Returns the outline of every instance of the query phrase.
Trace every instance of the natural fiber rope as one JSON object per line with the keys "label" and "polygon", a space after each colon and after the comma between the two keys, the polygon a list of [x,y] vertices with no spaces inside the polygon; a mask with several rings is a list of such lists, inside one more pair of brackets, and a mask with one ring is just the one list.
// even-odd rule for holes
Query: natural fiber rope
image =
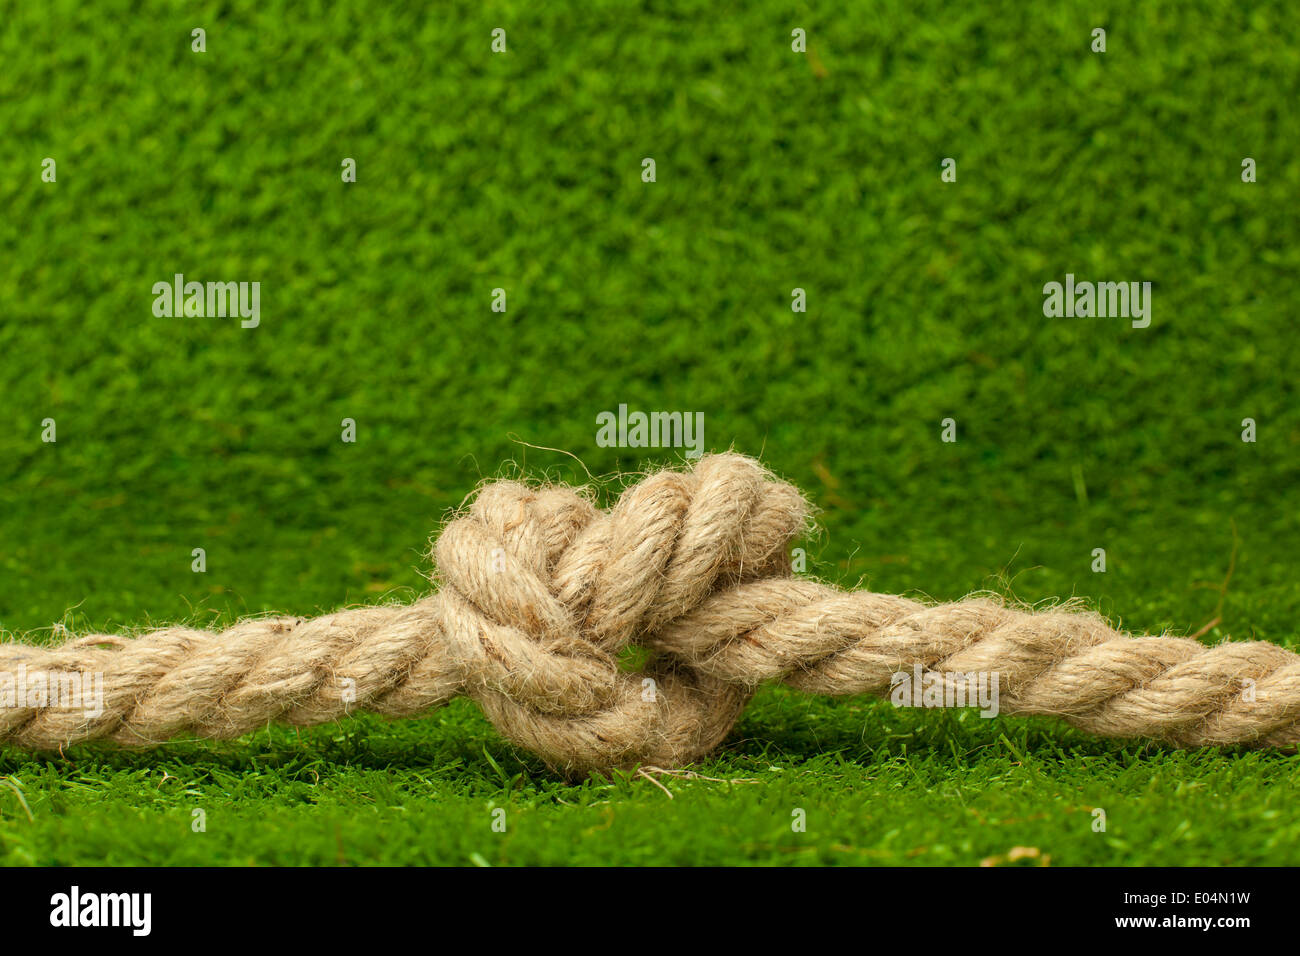
{"label": "natural fiber rope", "polygon": [[[558,768],[575,773],[641,763],[670,768],[696,760],[722,742],[757,685],[774,680],[813,694],[884,694],[898,671],[997,672],[1002,713],[1052,714],[1097,735],[1153,737],[1179,745],[1295,746],[1300,740],[1300,656],[1269,642],[1232,642],[1209,648],[1190,638],[1122,635],[1095,614],[1062,609],[1033,613],[981,598],[931,606],[892,595],[843,591],[790,575],[789,541],[806,528],[807,506],[799,492],[744,456],[706,456],[689,472],[659,471],[627,489],[609,512],[600,511],[575,489],[500,482],[483,487],[467,512],[446,525],[434,548],[440,590],[411,605],[352,608],[313,619],[247,619],[222,632],[170,626],[133,639],[93,634],[55,647],[0,643],[0,674],[24,666],[27,678],[71,672],[103,674],[103,711],[91,720],[82,709],[45,706],[0,708],[0,744],[42,750],[94,739],[146,746],[184,735],[233,738],[274,721],[311,726],[363,709],[393,716],[416,715],[464,693],[477,701],[502,735]],[[638,674],[619,669],[619,652],[634,644],[651,649],[650,663]]]}

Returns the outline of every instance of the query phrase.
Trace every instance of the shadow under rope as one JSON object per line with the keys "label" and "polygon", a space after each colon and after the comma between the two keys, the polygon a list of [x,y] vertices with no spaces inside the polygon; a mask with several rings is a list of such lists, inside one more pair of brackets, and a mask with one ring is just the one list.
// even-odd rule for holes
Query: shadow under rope
{"label": "shadow under rope", "polygon": [[[472,702],[462,698],[423,717],[392,720],[364,713],[336,723],[303,729],[274,726],[234,740],[176,740],[151,748],[132,749],[87,742],[60,752],[33,753],[0,747],[0,776],[53,777],[84,785],[104,776],[126,773],[155,773],[189,780],[272,773],[281,782],[314,784],[345,770],[418,772],[422,779],[510,789],[527,780],[574,781],[502,738]],[[770,688],[759,693],[721,747],[696,766],[713,776],[754,773],[756,763],[791,765],[827,757],[864,767],[920,756],[935,766],[958,769],[990,759],[1018,764],[1030,757],[1042,767],[1082,758],[1110,758],[1122,762],[1187,752],[1158,742],[1094,737],[1052,718],[1010,716],[982,719],[977,710],[895,708],[889,701],[872,697],[812,698],[781,688]],[[1256,752],[1230,749],[1212,751],[1220,756]],[[1282,762],[1291,759],[1284,753],[1263,755]]]}

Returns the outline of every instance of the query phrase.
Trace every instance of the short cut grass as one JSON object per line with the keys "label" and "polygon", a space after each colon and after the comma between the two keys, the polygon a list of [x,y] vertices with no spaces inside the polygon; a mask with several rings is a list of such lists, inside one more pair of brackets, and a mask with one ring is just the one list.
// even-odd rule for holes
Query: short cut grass
{"label": "short cut grass", "polygon": [[[0,39],[0,305],[0,626],[35,636],[186,620],[217,627],[247,613],[311,614],[345,604],[408,598],[427,588],[425,542],[478,480],[512,467],[569,481],[664,464],[675,452],[599,447],[595,417],[618,408],[705,413],[704,446],[752,453],[807,491],[822,512],[807,571],[840,584],[949,599],[986,587],[1030,601],[1081,596],[1129,629],[1294,644],[1300,601],[1297,559],[1300,410],[1294,318],[1300,152],[1300,24],[1287,4],[1163,0],[1102,15],[1091,4],[803,3],[448,3],[437,6],[241,0],[194,5],[50,2],[13,6]],[[395,724],[367,716],[301,732],[275,727],[234,742],[179,742],[141,753],[85,745],[56,756],[0,751],[0,862],[11,864],[531,863],[1226,864],[1300,862],[1296,757],[1101,741],[1051,721],[907,710],[869,699],[824,700],[770,688],[757,697],[727,745],[687,776],[623,775],[567,784],[503,742],[469,702]],[[1070,273],[1085,281],[1152,281],[1152,324],[1044,317],[1042,286]],[[150,288],[179,272],[196,281],[260,281],[262,321],[153,317]],[[807,31],[807,53],[791,51],[792,29]],[[506,29],[507,53],[490,53],[496,27]],[[193,28],[206,29],[206,53],[191,52]],[[341,182],[343,159],[356,159],[357,182]],[[943,419],[955,420],[957,442],[939,441]],[[206,550],[206,573],[191,572],[193,548]],[[43,420],[54,419],[58,443],[40,441]],[[357,442],[340,441],[342,420],[356,421]]]}

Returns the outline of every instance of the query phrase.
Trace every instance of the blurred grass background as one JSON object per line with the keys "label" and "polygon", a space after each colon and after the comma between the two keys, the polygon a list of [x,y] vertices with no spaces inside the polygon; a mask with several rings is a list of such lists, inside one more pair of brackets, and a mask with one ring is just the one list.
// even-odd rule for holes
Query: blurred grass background
{"label": "blurred grass background", "polygon": [[[677,452],[598,448],[595,415],[618,408],[703,411],[706,447],[754,453],[823,509],[810,570],[837,583],[950,599],[988,586],[1030,601],[1080,594],[1127,628],[1295,643],[1300,429],[1294,342],[1300,74],[1297,22],[1285,3],[1159,2],[1101,13],[1091,4],[761,3],[444,3],[424,11],[361,3],[54,3],[0,2],[0,628],[30,634],[188,620],[216,627],[248,612],[306,613],[419,593],[430,532],[480,479],[518,470],[568,480],[599,476],[675,462]],[[232,744],[180,743],[143,755],[80,747],[61,759],[0,752],[0,860],[8,863],[483,862],[1001,862],[1013,845],[1037,848],[1025,863],[1298,863],[1295,761],[1278,755],[1191,753],[1096,740],[1045,721],[899,711],[871,700],[813,701],[772,689],[761,695],[706,777],[665,781],[675,800],[641,777],[567,785],[503,743],[470,704],[395,725],[367,718],[299,734],[276,729]],[[236,319],[153,317],[151,286],[180,272],[197,281],[261,281],[261,327],[244,331]],[[1153,282],[1153,321],[1043,318],[1042,286],[1070,272],[1080,280]],[[489,830],[494,806],[510,808],[508,836]],[[42,419],[57,420],[58,444],[40,442]],[[341,419],[357,420],[357,444],[340,442]],[[193,808],[208,808],[208,832],[191,832]],[[807,833],[789,831],[794,807],[808,810]],[[342,158],[357,160],[358,182],[340,182]],[[1107,809],[1108,832],[1093,833],[1091,807]],[[957,420],[958,443],[938,440],[945,417]],[[1242,158],[1257,160],[1258,183],[1241,182]],[[807,290],[807,314],[790,312],[793,288]],[[207,550],[207,574],[189,570],[194,547]],[[40,181],[43,158],[57,160],[58,183]],[[957,160],[957,182],[940,182],[942,158]],[[193,28],[207,30],[207,53],[190,52]],[[1093,28],[1107,29],[1107,53],[1090,51]],[[793,28],[807,30],[808,53],[791,52]],[[641,182],[642,158],[656,159],[657,183]],[[489,51],[496,27],[507,30],[507,54]],[[495,287],[507,289],[508,312],[490,311]],[[1243,418],[1258,422],[1258,442],[1241,442]],[[1107,549],[1107,573],[1089,570],[1096,547]]]}

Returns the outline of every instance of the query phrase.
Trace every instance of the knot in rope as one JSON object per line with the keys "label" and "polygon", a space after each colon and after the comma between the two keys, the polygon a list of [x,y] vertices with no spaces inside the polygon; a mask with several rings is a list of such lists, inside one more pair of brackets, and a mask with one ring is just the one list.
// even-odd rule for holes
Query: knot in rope
{"label": "knot in rope", "polygon": [[732,727],[749,692],[656,651],[634,672],[619,668],[620,655],[635,645],[650,649],[663,626],[700,607],[714,593],[748,582],[789,577],[788,541],[806,524],[807,507],[800,493],[747,458],[731,454],[706,457],[690,472],[661,471],[628,488],[607,513],[573,489],[499,482],[483,488],[466,514],[447,524],[433,549],[440,586],[442,634],[465,669],[464,687],[505,735],[567,769],[589,769],[636,762],[676,765],[713,748]]}
{"label": "knot in rope", "polygon": [[[1300,741],[1300,656],[1269,642],[1226,642],[1210,647],[1190,638],[1126,635],[1095,614],[1065,607],[1034,611],[982,597],[936,605],[868,591],[847,592],[790,573],[789,542],[806,527],[808,508],[800,493],[749,458],[727,454],[705,457],[688,472],[660,471],[627,488],[607,512],[578,490],[505,481],[486,485],[433,545],[437,591],[411,604],[348,608],[314,618],[248,618],[222,631],[167,626],[138,636],[90,635],[55,646],[0,642],[0,745],[50,750],[88,739],[145,747],[186,734],[217,738],[237,737],[273,721],[312,726],[363,709],[397,717],[418,714],[463,694],[475,699],[502,735],[571,774],[639,764],[673,767],[694,761],[719,745],[760,683],[776,681],[812,694],[889,694],[901,672],[941,674],[946,686],[964,675],[997,674],[1000,712],[1053,715],[1100,735],[1156,738],[1180,746],[1241,745],[1295,748]],[[76,679],[95,688],[91,706],[72,706],[55,692]]]}

